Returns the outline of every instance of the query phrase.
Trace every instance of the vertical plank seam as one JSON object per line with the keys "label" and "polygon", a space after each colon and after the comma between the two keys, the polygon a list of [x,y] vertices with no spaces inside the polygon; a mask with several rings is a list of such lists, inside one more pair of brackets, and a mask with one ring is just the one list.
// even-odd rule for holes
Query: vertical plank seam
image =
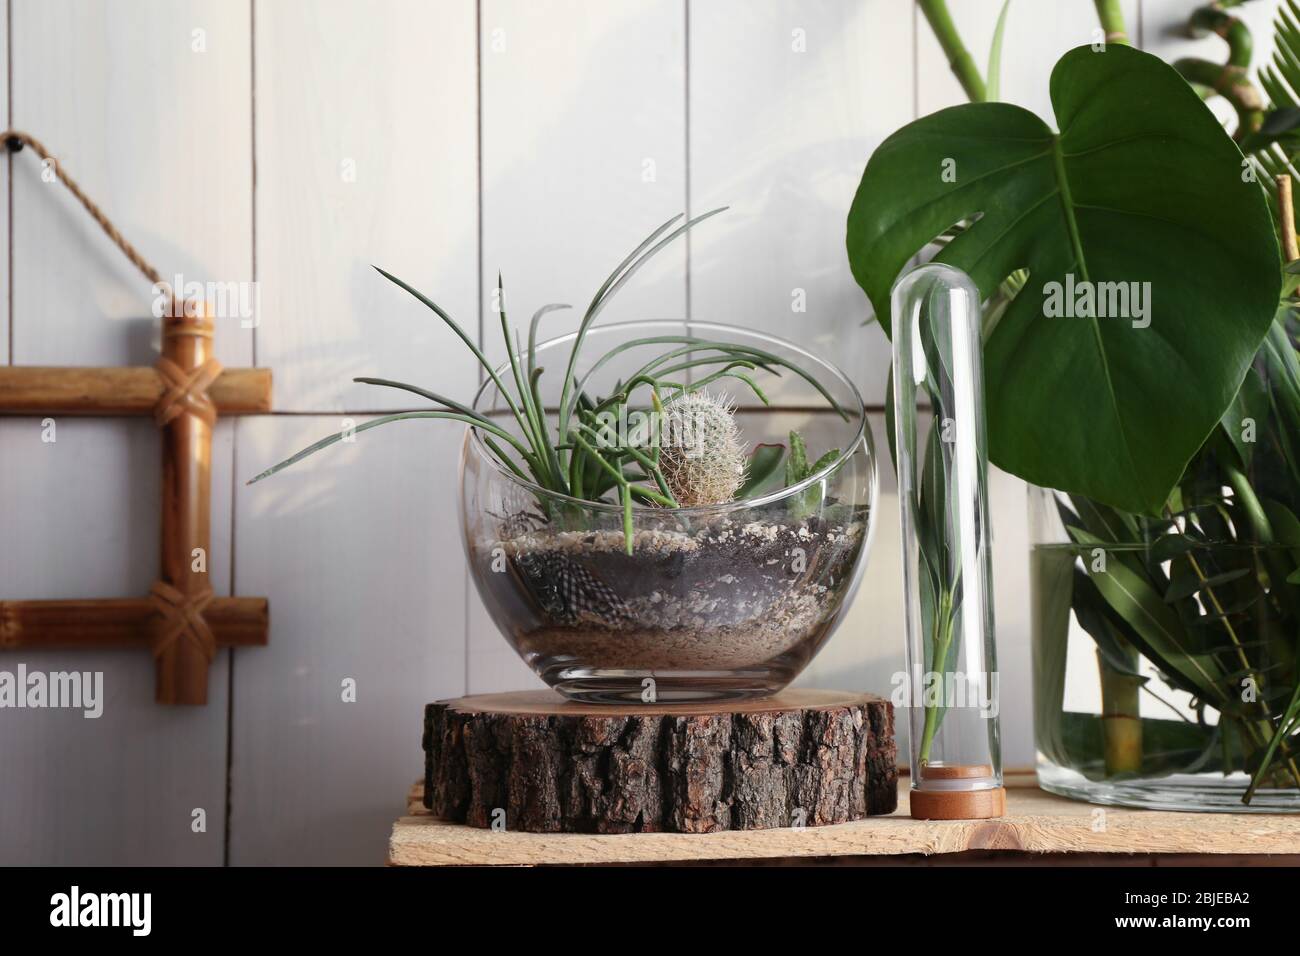
{"label": "vertical plank seam", "polygon": [[[251,281],[256,285],[257,279],[257,145],[256,80],[255,11],[257,0],[249,0],[249,14],[250,36],[249,44],[250,66],[250,207]],[[251,331],[251,365],[257,367],[259,315]]]}
{"label": "vertical plank seam", "polygon": [[[14,315],[13,302],[14,272],[13,268],[14,258],[13,152],[7,151],[6,159],[8,172],[7,179],[7,255],[8,363],[11,367],[14,363]],[[13,128],[13,33],[12,0],[6,0],[6,128]]]}
{"label": "vertical plank seam", "polygon": [[[235,696],[235,648],[228,649],[226,745],[225,803],[222,865],[228,868],[231,864],[233,793],[232,777],[233,759],[233,712]],[[236,498],[238,467],[238,440],[239,420],[237,416],[232,421],[231,450],[231,480],[229,561],[230,572],[229,594],[237,594],[236,561]]]}
{"label": "vertical plank seam", "polygon": [[[692,212],[691,173],[691,67],[690,0],[683,0],[684,121],[684,199],[686,220],[689,221]],[[685,313],[687,335],[691,333],[693,313],[692,286],[692,237],[689,229],[685,235]],[[690,370],[688,370],[688,382],[690,379]]]}
{"label": "vertical plank seam", "polygon": [[233,803],[232,769],[233,757],[233,717],[235,649],[230,647],[227,652],[228,658],[227,690],[228,694],[228,703],[226,719],[226,767],[224,823],[222,862],[223,867],[231,866],[232,831],[231,827]]}
{"label": "vertical plank seam", "polygon": [[[475,44],[476,150],[477,280],[476,284],[478,323],[478,340],[480,348],[485,347],[484,276],[483,100],[482,25],[482,0],[475,0],[475,19],[474,40]],[[463,585],[464,622],[463,637],[463,693],[470,694],[472,631],[472,603],[470,591],[472,585],[467,564]],[[480,387],[485,379],[484,369],[478,365],[476,377]]]}
{"label": "vertical plank seam", "polygon": [[[249,0],[250,114],[250,279],[256,284],[257,278],[256,134],[256,62],[255,17],[256,0]],[[231,864],[233,802],[233,747],[235,688],[235,648],[228,649],[226,736],[225,799],[222,865],[228,868]],[[231,452],[229,563],[230,594],[237,593],[237,565],[236,561],[237,539],[238,438],[239,421],[237,417],[232,420],[231,437]],[[255,324],[251,336],[252,365],[257,365],[257,329]]]}
{"label": "vertical plank seam", "polygon": [[911,4],[912,16],[912,107],[913,121],[919,117],[919,9],[917,4]]}
{"label": "vertical plank seam", "polygon": [[[482,33],[482,0],[475,0],[475,30],[476,136],[477,256],[478,341],[480,348],[485,347],[484,285],[483,194],[483,94]],[[477,366],[477,381],[481,387],[485,377],[484,368]]]}

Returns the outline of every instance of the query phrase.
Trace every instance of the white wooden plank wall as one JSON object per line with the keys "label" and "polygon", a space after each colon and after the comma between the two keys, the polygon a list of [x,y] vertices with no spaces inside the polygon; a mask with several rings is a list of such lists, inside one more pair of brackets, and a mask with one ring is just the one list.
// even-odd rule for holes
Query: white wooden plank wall
{"label": "white wooden plank wall", "polygon": [[369,4],[348,0],[257,0],[253,6],[256,61],[257,271],[265,320],[257,330],[257,363],[275,369],[275,408],[288,412],[411,408],[409,393],[350,383],[359,374],[426,384],[450,395],[470,394],[478,379],[472,364],[461,361],[460,345],[428,310],[370,268],[376,264],[422,290],[471,329],[477,312],[477,242],[475,10],[474,0],[381,0]]}
{"label": "white wooden plank wall", "polygon": [[[346,383],[357,374],[381,375],[468,397],[478,378],[458,341],[426,310],[368,267],[375,261],[423,290],[472,328],[477,307],[477,249],[475,5],[469,0],[432,5],[411,0],[370,3],[277,3],[255,3],[258,271],[268,315],[258,330],[258,361],[275,369],[277,409],[342,411],[337,415],[282,415],[239,421],[236,459],[241,477],[248,477],[317,438],[340,429],[355,412],[414,404],[406,393],[380,394]],[[464,692],[465,580],[454,499],[459,428],[446,422],[407,421],[358,435],[356,442],[265,484],[237,488],[235,565],[238,590],[271,597],[271,646],[236,653],[232,725],[231,864],[381,862],[395,797],[419,771],[421,706],[429,700]],[[355,682],[355,703],[344,700],[348,680]]]}
{"label": "white wooden plank wall", "polygon": [[[869,151],[908,119],[963,100],[936,43],[909,0],[619,0],[370,0],[0,0],[0,109],[47,143],[126,234],[164,272],[202,281],[256,280],[260,295],[255,331],[228,320],[217,331],[222,362],[274,369],[276,414],[221,423],[214,446],[212,577],[218,592],[271,597],[271,646],[219,655],[207,709],[163,710],[152,704],[153,663],[142,655],[22,655],[29,668],[104,670],[107,702],[97,722],[66,712],[0,710],[0,863],[381,863],[386,831],[420,765],[420,705],[439,697],[538,684],[489,623],[462,567],[455,493],[459,427],[414,421],[371,432],[265,484],[246,488],[244,479],[315,438],[380,411],[413,406],[407,396],[349,384],[354,375],[393,376],[468,398],[481,377],[451,333],[369,268],[378,263],[421,287],[502,358],[493,290],[500,269],[516,324],[545,302],[571,302],[576,310],[547,319],[552,332],[570,329],[603,276],[650,229],[677,212],[733,207],[642,272],[605,318],[669,317],[729,322],[793,337],[841,362],[874,407],[882,401],[888,348],[843,260],[843,219]],[[59,421],[56,443],[42,442],[39,419],[0,420],[0,598],[111,596],[145,592],[157,564],[158,439],[149,421]],[[155,332],[147,285],[26,152],[0,164],[0,355],[13,364],[149,364]],[[902,619],[896,495],[886,457],[874,555],[845,626],[800,680],[806,684],[885,690],[901,665]],[[991,482],[1006,763],[1031,763],[1025,486],[1000,472]],[[1005,40],[1003,97],[1050,116],[1046,79],[1059,52],[1094,39],[1092,3],[1013,1]],[[1191,44],[1173,31],[1193,5],[1187,0],[1127,0],[1129,30],[1150,50],[1222,58],[1219,40]],[[1002,0],[958,0],[952,13],[982,68]],[[1276,0],[1243,9],[1263,40]],[[191,831],[193,809],[206,810],[207,832]],[[884,456],[883,420],[873,414],[877,445]]]}
{"label": "white wooden plank wall", "polygon": [[[133,2],[129,7],[72,0],[12,0],[9,73],[12,125],[36,134],[164,276],[178,271],[200,281],[246,280],[252,269],[249,8],[211,0]],[[0,779],[0,863],[222,863],[225,837],[227,669],[223,653],[212,669],[207,708],[166,712],[153,705],[154,666],[147,654],[50,654],[22,654],[29,669],[104,671],[104,716],[92,721],[70,711],[0,711],[0,749],[7,761]],[[144,595],[157,573],[160,465],[158,433],[150,420],[60,420],[54,443],[42,442],[39,418],[0,421],[0,585],[6,598],[58,598]],[[27,150],[12,159],[12,340],[8,359],[15,364],[150,364],[154,329],[150,288],[57,183],[43,181],[36,158]],[[218,594],[228,593],[232,428],[226,422],[213,442],[211,583]],[[218,330],[218,355],[231,366],[251,363],[249,335],[224,323]],[[205,810],[206,832],[192,832],[194,809]],[[17,655],[5,654],[0,667],[14,668]]]}
{"label": "white wooden plank wall", "polygon": [[[578,0],[482,0],[479,43],[482,71],[482,137],[483,346],[495,362],[506,358],[494,295],[498,272],[503,277],[508,318],[525,327],[535,308],[550,303],[571,303],[572,311],[548,314],[544,327],[557,335],[574,329],[596,288],[629,251],[662,222],[687,210],[685,9],[681,3],[641,0],[597,4]],[[680,241],[643,268],[602,314],[602,323],[645,318],[680,318],[686,315],[686,244]],[[477,692],[542,685],[496,632],[471,583],[468,688]]]}
{"label": "white wooden plank wall", "polygon": [[694,212],[728,204],[730,210],[693,236],[690,265],[692,318],[731,323],[797,339],[820,353],[830,355],[855,379],[867,403],[878,406],[883,400],[889,360],[888,343],[878,326],[858,328],[871,313],[866,298],[845,266],[844,221],[868,155],[889,134],[912,119],[913,29],[910,0],[877,0],[871,3],[785,0],[756,4],[738,0],[705,0],[690,7],[691,198]]}

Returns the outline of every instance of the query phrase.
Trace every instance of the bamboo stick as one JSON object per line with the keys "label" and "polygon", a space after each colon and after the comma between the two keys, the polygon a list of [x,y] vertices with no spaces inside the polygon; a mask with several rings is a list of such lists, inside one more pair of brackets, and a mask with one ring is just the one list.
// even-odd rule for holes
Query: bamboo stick
{"label": "bamboo stick", "polygon": [[[1099,650],[1097,655],[1101,684],[1102,714],[1102,729],[1105,772],[1109,776],[1125,773],[1139,773],[1142,766],[1144,745],[1139,700],[1143,678],[1113,668]],[[1137,651],[1126,644],[1124,650],[1135,672],[1138,658]]]}
{"label": "bamboo stick", "polygon": [[1300,257],[1300,251],[1297,246],[1296,226],[1292,196],[1293,192],[1290,175],[1281,175],[1276,178],[1282,242],[1285,261],[1289,263]]}
{"label": "bamboo stick", "polygon": [[960,36],[953,22],[945,0],[918,0],[921,9],[946,56],[951,70],[971,102],[981,102],[987,100],[987,91],[985,82]]}
{"label": "bamboo stick", "polygon": [[[0,601],[0,650],[30,649],[149,649],[152,639],[151,629],[156,618],[156,604],[148,598],[111,599]],[[266,598],[215,597],[204,612],[219,647],[265,646],[268,642],[269,608]]]}
{"label": "bamboo stick", "polygon": [[[181,413],[163,426],[163,455],[161,565],[160,580],[180,592],[187,601],[197,601],[210,586],[207,572],[210,538],[211,437],[215,411],[208,396],[202,392],[181,404]],[[206,704],[209,662],[197,630],[189,627],[157,653],[157,702],[164,704]],[[201,315],[164,317],[162,355],[187,375],[202,367],[211,356],[213,325],[204,308]]]}
{"label": "bamboo stick", "polygon": [[[0,415],[149,415],[167,388],[158,370],[151,367],[98,368],[86,367],[14,367],[0,368]],[[224,369],[209,389],[209,395],[221,415],[269,412],[271,407],[272,374],[270,369]]]}

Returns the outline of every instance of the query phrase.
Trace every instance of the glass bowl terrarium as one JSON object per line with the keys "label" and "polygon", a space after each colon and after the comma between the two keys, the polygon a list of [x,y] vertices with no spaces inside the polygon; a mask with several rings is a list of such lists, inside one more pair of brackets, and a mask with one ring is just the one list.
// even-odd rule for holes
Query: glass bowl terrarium
{"label": "glass bowl terrarium", "polygon": [[487,377],[472,405],[415,384],[368,376],[354,381],[412,393],[431,403],[429,408],[380,416],[319,440],[252,479],[259,481],[359,432],[407,419],[441,419],[468,424],[461,467],[461,523],[470,569],[485,603],[504,636],[546,682],[576,699],[666,701],[756,696],[784,688],[828,639],[845,606],[868,548],[875,489],[875,459],[859,393],[845,374],[793,344],[742,329],[706,323],[671,321],[592,327],[607,304],[649,259],[697,224],[724,210],[716,209],[685,222],[677,215],[657,228],[620,262],[597,290],[573,334],[537,344],[539,326],[548,313],[569,307],[549,304],[534,312],[525,336],[509,323],[500,281],[494,300],[508,360],[496,368],[466,329],[422,292],[381,269],[379,273],[425,305],[459,338]]}
{"label": "glass bowl terrarium", "polygon": [[[853,590],[868,547],[875,490],[875,455],[856,388],[840,371],[796,346],[772,337],[724,325],[667,321],[602,325],[588,331],[573,376],[593,406],[622,389],[669,344],[718,343],[789,364],[761,381],[764,404],[745,378],[723,376],[688,393],[733,413],[737,434],[713,435],[708,421],[682,414],[682,397],[652,398],[608,420],[608,443],[648,449],[657,427],[660,459],[678,506],[650,500],[623,507],[619,486],[590,456],[579,466],[587,471],[581,480],[609,485],[598,501],[562,494],[541,486],[495,453],[482,429],[468,428],[462,452],[461,515],[468,562],[483,601],[504,637],[544,681],[571,698],[593,701],[634,700],[682,701],[756,696],[780,690],[798,674],[830,637]],[[710,469],[740,467],[743,478],[730,501],[697,504],[680,472],[694,467],[708,482]],[[496,385],[489,379],[473,408],[507,429],[519,427]],[[536,346],[536,367],[563,367],[577,336],[567,335]],[[557,378],[538,393],[552,434],[566,398]],[[701,344],[690,355],[709,354]]]}

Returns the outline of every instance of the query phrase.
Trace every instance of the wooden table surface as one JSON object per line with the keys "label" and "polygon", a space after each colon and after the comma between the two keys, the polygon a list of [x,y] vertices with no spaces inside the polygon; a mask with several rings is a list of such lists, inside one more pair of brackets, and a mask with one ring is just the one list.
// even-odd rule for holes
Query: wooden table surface
{"label": "wooden table surface", "polygon": [[421,806],[422,784],[416,784],[409,797],[408,814],[395,823],[389,842],[389,864],[403,866],[485,865],[558,865],[765,861],[787,862],[921,860],[950,855],[996,861],[1045,859],[1120,862],[1158,862],[1159,857],[1180,862],[1227,862],[1228,857],[1251,857],[1262,863],[1295,863],[1300,852],[1300,815],[1182,813],[1101,807],[1056,796],[1038,789],[1031,774],[1008,775],[1008,813],[1003,819],[975,821],[919,821],[908,816],[907,777],[900,778],[899,810],[893,814],[835,826],[692,834],[654,833],[620,835],[540,834],[474,828],[435,819]]}

